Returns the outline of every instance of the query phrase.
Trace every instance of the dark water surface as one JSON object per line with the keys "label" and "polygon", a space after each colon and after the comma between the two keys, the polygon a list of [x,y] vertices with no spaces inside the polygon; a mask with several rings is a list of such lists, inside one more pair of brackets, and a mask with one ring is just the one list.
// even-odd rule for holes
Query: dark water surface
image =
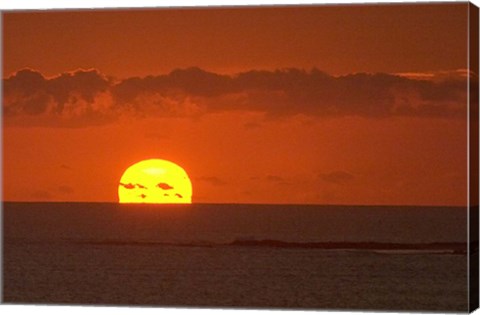
{"label": "dark water surface", "polygon": [[445,207],[391,207],[248,205],[125,205],[102,203],[4,203],[4,302],[12,303],[151,305],[286,308],[467,311],[467,257],[461,250],[466,240],[467,213],[465,208]]}

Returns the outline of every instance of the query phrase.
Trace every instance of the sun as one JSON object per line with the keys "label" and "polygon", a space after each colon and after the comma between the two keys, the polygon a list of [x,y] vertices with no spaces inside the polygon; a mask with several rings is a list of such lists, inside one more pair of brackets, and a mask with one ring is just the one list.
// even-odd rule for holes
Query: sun
{"label": "sun", "polygon": [[129,167],[122,175],[118,188],[119,203],[144,203],[167,204],[190,204],[192,201],[192,184],[185,170],[176,164],[167,160],[157,159],[150,159],[141,161]]}

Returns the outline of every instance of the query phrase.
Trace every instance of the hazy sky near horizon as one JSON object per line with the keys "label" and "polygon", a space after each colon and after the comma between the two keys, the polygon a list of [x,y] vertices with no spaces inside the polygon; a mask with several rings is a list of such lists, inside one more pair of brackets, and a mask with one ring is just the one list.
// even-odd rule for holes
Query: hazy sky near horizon
{"label": "hazy sky near horizon", "polygon": [[465,205],[467,193],[466,83],[467,79],[467,3],[441,4],[276,7],[229,9],[91,10],[4,13],[3,17],[4,159],[4,200],[41,201],[117,201],[117,182],[128,165],[153,157],[174,161],[185,169],[193,182],[193,202]]}

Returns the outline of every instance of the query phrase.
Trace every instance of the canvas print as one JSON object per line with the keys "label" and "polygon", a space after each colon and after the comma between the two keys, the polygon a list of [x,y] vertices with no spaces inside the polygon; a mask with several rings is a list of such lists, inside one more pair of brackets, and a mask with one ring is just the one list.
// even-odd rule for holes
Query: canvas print
{"label": "canvas print", "polygon": [[478,8],[468,2],[444,3],[161,8],[3,11],[2,146],[2,300],[10,304],[46,304],[345,310],[468,312],[478,307]]}

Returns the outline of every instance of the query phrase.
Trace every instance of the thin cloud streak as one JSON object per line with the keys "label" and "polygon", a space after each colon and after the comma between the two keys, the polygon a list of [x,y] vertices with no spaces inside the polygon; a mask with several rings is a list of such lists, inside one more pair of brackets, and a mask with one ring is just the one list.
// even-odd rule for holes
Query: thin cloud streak
{"label": "thin cloud streak", "polygon": [[343,171],[334,171],[332,172],[319,174],[319,178],[324,181],[327,182],[337,184],[345,184],[351,181],[356,177],[350,173]]}

